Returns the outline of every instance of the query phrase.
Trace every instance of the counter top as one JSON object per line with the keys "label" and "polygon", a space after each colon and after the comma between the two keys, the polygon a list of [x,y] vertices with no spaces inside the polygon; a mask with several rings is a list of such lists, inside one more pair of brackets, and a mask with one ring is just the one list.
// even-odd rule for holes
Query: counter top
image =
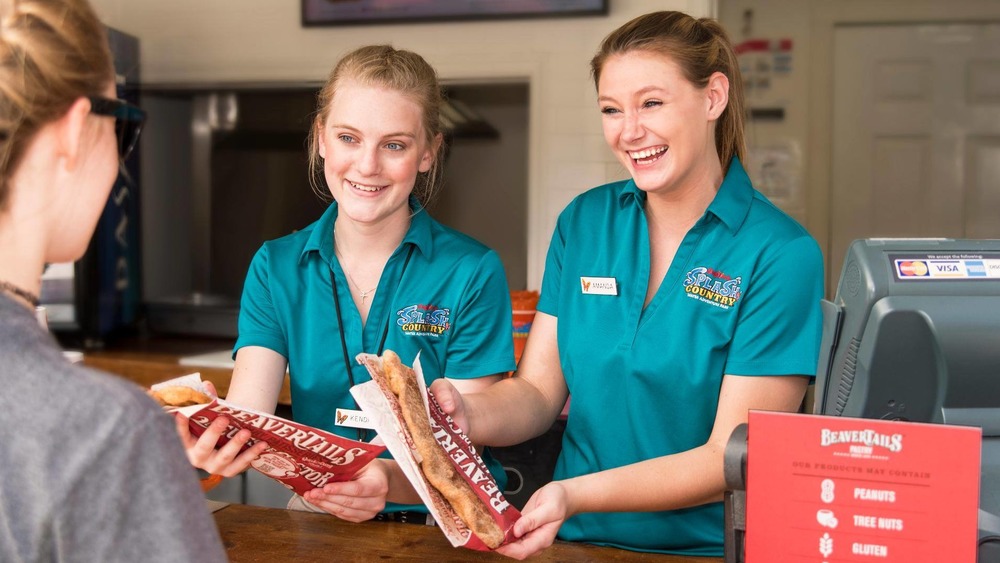
{"label": "counter top", "polygon": [[[233,563],[288,561],[372,561],[382,559],[398,559],[441,562],[458,561],[514,561],[499,555],[452,547],[438,527],[388,522],[349,523],[329,515],[235,504],[231,504],[215,512],[214,516],[229,557]],[[604,561],[678,563],[721,563],[723,558],[699,557],[640,553],[579,543],[558,542],[530,560],[540,562],[567,562]]]}
{"label": "counter top", "polygon": [[[102,370],[125,378],[144,387],[179,376],[196,372],[201,373],[202,379],[212,381],[221,396],[225,397],[228,393],[232,370],[209,366],[183,365],[179,364],[180,358],[210,351],[215,351],[233,346],[231,340],[180,340],[162,339],[154,341],[144,341],[126,342],[106,349],[84,352],[83,365]],[[292,404],[287,374],[279,395],[278,404],[286,406]]]}

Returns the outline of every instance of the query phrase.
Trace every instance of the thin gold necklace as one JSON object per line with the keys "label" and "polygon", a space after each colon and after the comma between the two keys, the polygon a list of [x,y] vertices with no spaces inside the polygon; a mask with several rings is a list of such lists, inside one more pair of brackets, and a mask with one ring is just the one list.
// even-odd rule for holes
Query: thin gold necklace
{"label": "thin gold necklace", "polygon": [[[377,285],[367,291],[362,289],[353,278],[348,270],[344,266],[343,261],[341,265],[349,281],[355,286],[361,298],[361,304],[364,305],[368,297],[374,294],[377,289]],[[336,253],[342,257],[344,256],[338,245],[334,229],[334,241]]]}

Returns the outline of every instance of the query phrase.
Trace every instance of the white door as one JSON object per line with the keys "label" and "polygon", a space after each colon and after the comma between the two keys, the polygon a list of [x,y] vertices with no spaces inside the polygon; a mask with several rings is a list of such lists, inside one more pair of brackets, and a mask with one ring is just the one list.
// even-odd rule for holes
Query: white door
{"label": "white door", "polygon": [[871,237],[1000,238],[1000,24],[912,25],[840,26],[834,32],[834,92],[831,215],[831,244],[827,287],[835,288],[847,247],[853,239]]}

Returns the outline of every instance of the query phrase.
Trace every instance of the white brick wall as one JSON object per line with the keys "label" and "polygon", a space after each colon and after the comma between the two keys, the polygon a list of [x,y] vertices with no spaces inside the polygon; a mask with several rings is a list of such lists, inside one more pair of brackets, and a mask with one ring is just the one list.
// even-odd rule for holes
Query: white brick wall
{"label": "white brick wall", "polygon": [[106,23],[141,39],[143,82],[323,81],[339,55],[361,44],[388,42],[424,55],[446,81],[526,80],[530,81],[528,287],[540,287],[546,249],[558,212],[575,195],[591,187],[622,177],[622,171],[604,145],[593,87],[589,75],[589,61],[602,38],[620,24],[645,12],[666,9],[684,10],[696,16],[714,15],[717,0],[610,0],[610,15],[602,17],[343,27],[303,28],[300,23],[300,3],[296,0],[91,0]]}

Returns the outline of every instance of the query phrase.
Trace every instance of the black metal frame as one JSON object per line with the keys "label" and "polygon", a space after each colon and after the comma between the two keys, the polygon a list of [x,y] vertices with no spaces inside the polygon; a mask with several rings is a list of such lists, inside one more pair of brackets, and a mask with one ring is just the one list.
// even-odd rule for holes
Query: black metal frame
{"label": "black metal frame", "polygon": [[390,8],[370,9],[370,15],[353,16],[349,19],[307,18],[307,5],[328,3],[330,0],[301,0],[301,22],[303,27],[389,24],[487,20],[516,19],[531,19],[561,17],[598,16],[608,15],[610,0],[599,0],[597,7],[590,7],[594,0],[577,0],[579,6],[566,9],[557,9],[559,5],[565,5],[567,0],[555,1],[551,6],[529,7],[521,11],[487,13],[474,11],[457,7],[454,15],[420,15]]}

